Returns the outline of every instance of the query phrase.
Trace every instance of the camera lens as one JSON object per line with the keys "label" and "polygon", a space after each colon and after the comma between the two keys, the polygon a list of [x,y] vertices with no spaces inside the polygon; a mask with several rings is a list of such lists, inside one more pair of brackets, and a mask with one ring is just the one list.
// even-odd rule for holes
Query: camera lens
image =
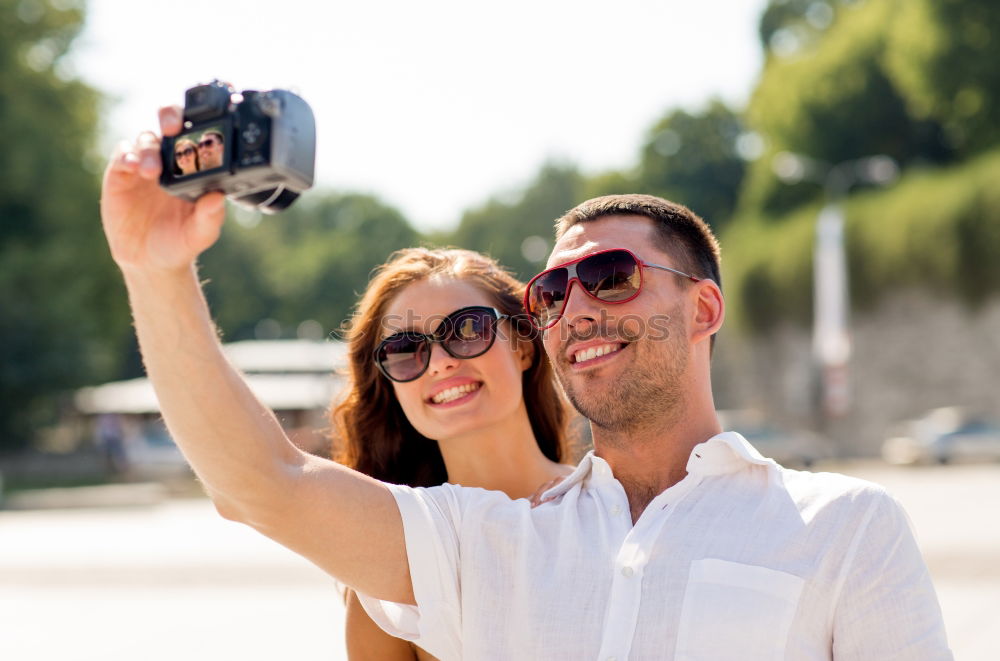
{"label": "camera lens", "polygon": [[299,197],[300,193],[292,191],[286,188],[280,195],[269,204],[262,209],[266,213],[275,213],[287,208]]}
{"label": "camera lens", "polygon": [[278,187],[276,187],[240,196],[237,201],[243,205],[254,206],[259,206],[268,202],[278,197]]}

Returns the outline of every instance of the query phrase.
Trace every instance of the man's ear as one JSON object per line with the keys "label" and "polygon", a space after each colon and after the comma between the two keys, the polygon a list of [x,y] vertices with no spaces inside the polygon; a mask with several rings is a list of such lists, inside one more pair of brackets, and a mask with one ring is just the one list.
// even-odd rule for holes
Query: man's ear
{"label": "man's ear", "polygon": [[692,341],[696,343],[713,335],[721,328],[725,314],[725,305],[721,290],[715,282],[709,279],[705,279],[695,285],[697,292],[692,327]]}

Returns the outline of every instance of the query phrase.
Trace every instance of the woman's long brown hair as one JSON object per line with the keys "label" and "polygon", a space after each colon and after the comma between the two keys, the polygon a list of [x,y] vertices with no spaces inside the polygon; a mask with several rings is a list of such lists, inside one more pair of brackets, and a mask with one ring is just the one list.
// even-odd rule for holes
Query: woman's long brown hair
{"label": "woman's long brown hair", "polygon": [[413,486],[433,486],[447,481],[447,473],[437,442],[422,435],[409,423],[396,398],[391,384],[373,364],[373,351],[382,338],[381,326],[387,305],[405,287],[415,282],[438,277],[470,282],[488,296],[498,311],[512,317],[511,327],[520,340],[533,342],[534,362],[523,374],[523,394],[531,426],[540,449],[547,458],[558,462],[567,456],[567,410],[562,395],[555,385],[551,368],[544,354],[540,335],[527,323],[521,303],[524,285],[492,259],[479,253],[458,249],[410,248],[395,252],[386,263],[378,267],[352,317],[345,325],[349,354],[347,373],[348,387],[346,397],[334,407],[331,416],[338,437],[334,439],[333,455],[339,462],[382,481]]}

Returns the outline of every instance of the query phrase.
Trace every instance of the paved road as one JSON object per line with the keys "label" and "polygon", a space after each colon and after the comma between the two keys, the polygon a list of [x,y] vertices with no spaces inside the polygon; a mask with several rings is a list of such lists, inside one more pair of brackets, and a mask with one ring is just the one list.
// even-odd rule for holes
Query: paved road
{"label": "paved road", "polygon": [[222,520],[206,500],[187,500],[142,507],[0,513],[0,660],[23,661],[70,659],[74,661],[190,661],[267,660],[326,661],[344,659],[342,625],[343,611],[334,581],[309,563],[244,526]]}
{"label": "paved road", "polygon": [[[177,500],[151,506],[71,510],[0,512],[0,659],[18,661],[69,659],[76,661],[201,661],[294,659],[298,661],[343,660],[342,610],[334,581],[308,563],[243,526],[221,520],[207,501]],[[839,470],[885,484],[908,509],[937,585],[956,659],[963,661],[996,661],[1000,640],[1000,465],[899,470],[872,465],[847,465]]]}

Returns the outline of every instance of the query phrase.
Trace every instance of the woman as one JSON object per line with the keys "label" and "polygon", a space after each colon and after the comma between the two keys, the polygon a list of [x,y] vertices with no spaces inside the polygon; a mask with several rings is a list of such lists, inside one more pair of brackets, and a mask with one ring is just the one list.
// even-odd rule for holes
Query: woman
{"label": "woman", "polygon": [[[571,468],[558,462],[567,458],[565,428],[567,413],[537,335],[521,312],[523,285],[488,257],[466,250],[413,248],[400,251],[375,274],[348,325],[350,390],[332,415],[341,440],[338,457],[342,463],[383,481],[423,487],[447,482],[502,491],[512,498],[529,498],[540,486],[570,473]],[[432,659],[416,646],[383,633],[363,610],[353,593],[347,595],[347,646],[350,659]]]}
{"label": "woman", "polygon": [[183,138],[175,142],[174,148],[175,158],[175,174],[180,176],[196,173],[200,169],[196,143],[187,138]]}

